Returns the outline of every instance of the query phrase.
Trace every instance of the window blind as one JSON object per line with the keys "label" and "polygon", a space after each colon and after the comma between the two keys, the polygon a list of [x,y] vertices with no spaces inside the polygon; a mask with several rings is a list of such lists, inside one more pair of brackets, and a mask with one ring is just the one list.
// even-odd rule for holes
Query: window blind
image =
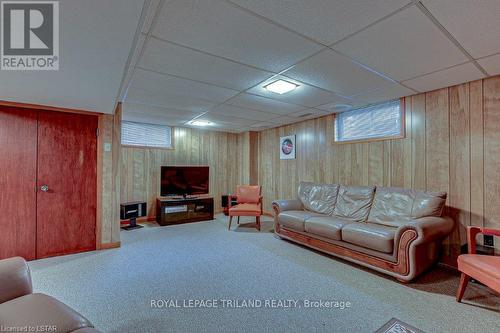
{"label": "window blind", "polygon": [[121,141],[122,145],[138,146],[162,148],[172,148],[172,128],[169,126],[123,121],[122,124],[122,132]]}
{"label": "window blind", "polygon": [[335,120],[335,141],[347,141],[368,139],[386,137],[394,137],[402,135],[402,112],[399,99],[393,101],[387,102],[337,114]]}

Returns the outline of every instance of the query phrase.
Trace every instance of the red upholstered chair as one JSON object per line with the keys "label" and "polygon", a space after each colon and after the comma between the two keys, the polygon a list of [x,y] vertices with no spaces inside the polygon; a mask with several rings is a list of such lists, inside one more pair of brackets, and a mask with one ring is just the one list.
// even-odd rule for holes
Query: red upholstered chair
{"label": "red upholstered chair", "polygon": [[[255,216],[257,229],[260,231],[260,217],[262,214],[262,205],[261,186],[239,185],[238,184],[236,196],[232,196],[229,202],[229,222],[228,229],[230,230],[232,220],[233,216],[238,216],[238,225],[239,223],[240,216]],[[237,205],[231,207],[231,201],[236,197]]]}
{"label": "red upholstered chair", "polygon": [[478,227],[467,227],[468,253],[458,256],[458,268],[461,273],[460,285],[458,289],[456,298],[459,303],[461,301],[470,278],[472,278],[484,284],[495,291],[500,293],[500,257],[496,256],[480,255],[476,254],[476,235],[480,233],[486,235],[500,236],[500,230],[490,229]]}

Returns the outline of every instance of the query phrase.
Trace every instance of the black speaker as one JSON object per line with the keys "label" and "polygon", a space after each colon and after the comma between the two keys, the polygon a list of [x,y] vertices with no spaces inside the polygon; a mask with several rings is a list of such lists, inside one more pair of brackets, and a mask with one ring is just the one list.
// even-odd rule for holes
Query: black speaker
{"label": "black speaker", "polygon": [[127,226],[121,228],[127,230],[131,230],[141,228],[143,226],[137,225],[136,220],[138,217],[142,217],[146,216],[147,212],[147,207],[145,202],[127,202],[129,203],[124,203],[120,205],[120,219],[125,220],[129,219],[131,223]]}
{"label": "black speaker", "polygon": [[221,198],[221,204],[223,208],[229,207],[228,206],[228,197],[230,196],[226,195],[222,195]]}

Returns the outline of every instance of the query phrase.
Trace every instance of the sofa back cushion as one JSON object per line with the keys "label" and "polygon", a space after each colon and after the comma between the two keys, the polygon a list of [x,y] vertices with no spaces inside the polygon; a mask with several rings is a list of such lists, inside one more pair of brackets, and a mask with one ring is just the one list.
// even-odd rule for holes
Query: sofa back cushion
{"label": "sofa back cushion", "polygon": [[299,186],[298,193],[299,198],[306,210],[327,215],[331,215],[333,212],[337,198],[338,188],[339,190],[339,185],[333,184],[318,184],[310,182],[301,182]]}
{"label": "sofa back cushion", "polygon": [[410,189],[382,187],[377,187],[368,219],[368,222],[389,226],[397,227],[407,222],[411,219],[413,202],[415,197],[415,191]]}
{"label": "sofa back cushion", "polygon": [[447,196],[447,192],[428,192],[418,191],[415,196],[412,209],[412,218],[415,219],[430,216],[441,216],[443,212]]}
{"label": "sofa back cushion", "polygon": [[446,199],[446,193],[440,192],[427,192],[410,189],[383,187],[377,187],[368,219],[368,222],[389,226],[396,227],[406,224],[409,220],[429,216],[441,216]]}
{"label": "sofa back cushion", "polygon": [[347,218],[359,222],[365,222],[368,216],[373,198],[375,187],[371,186],[361,186],[357,187],[340,185],[338,193],[337,200],[333,213],[333,215],[344,218]]}

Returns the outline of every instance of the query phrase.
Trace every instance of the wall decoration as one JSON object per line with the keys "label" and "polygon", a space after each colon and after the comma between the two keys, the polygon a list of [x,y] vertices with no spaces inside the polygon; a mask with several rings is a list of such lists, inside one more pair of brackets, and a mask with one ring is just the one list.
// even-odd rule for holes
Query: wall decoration
{"label": "wall decoration", "polygon": [[295,135],[291,135],[289,136],[281,137],[280,140],[280,159],[295,159],[296,157],[296,137]]}

